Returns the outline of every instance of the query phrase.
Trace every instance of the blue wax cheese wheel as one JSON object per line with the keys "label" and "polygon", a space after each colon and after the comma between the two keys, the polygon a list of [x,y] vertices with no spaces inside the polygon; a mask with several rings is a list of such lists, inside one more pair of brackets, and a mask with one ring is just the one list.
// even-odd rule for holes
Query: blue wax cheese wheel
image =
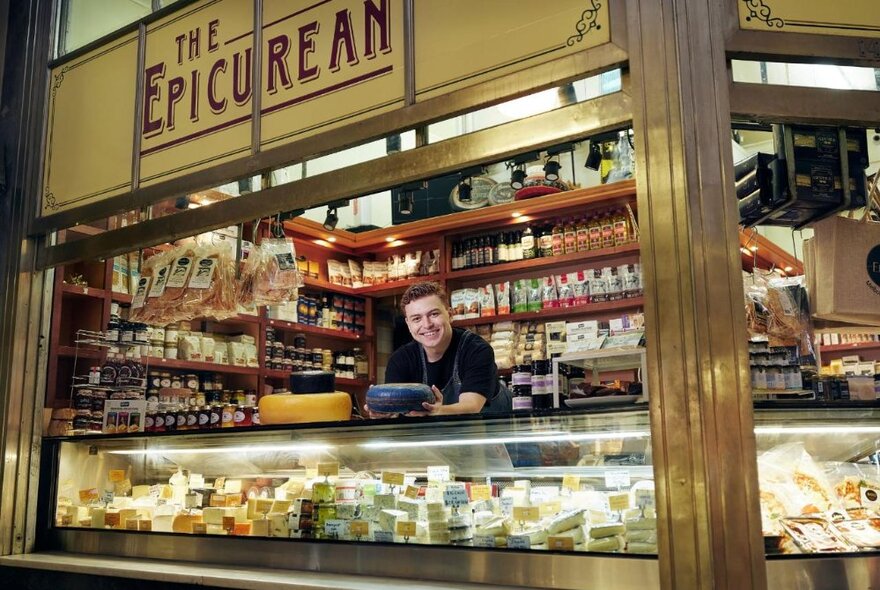
{"label": "blue wax cheese wheel", "polygon": [[423,411],[422,402],[434,403],[435,399],[431,388],[426,385],[418,383],[399,383],[395,384],[375,385],[370,387],[367,392],[366,399],[367,404],[372,412],[385,413],[404,413],[412,411]]}

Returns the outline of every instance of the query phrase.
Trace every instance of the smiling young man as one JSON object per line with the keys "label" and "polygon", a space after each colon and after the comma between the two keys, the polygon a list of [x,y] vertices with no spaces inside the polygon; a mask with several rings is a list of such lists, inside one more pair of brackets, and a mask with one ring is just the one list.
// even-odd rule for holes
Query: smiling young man
{"label": "smiling young man", "polygon": [[423,383],[431,386],[435,396],[435,404],[424,403],[425,412],[414,412],[409,415],[435,415],[509,412],[512,407],[509,392],[499,381],[492,348],[479,336],[465,330],[452,327],[446,292],[440,284],[433,282],[422,282],[410,286],[402,296],[401,307],[409,330],[414,340],[395,351],[389,360],[385,376],[386,383]]}

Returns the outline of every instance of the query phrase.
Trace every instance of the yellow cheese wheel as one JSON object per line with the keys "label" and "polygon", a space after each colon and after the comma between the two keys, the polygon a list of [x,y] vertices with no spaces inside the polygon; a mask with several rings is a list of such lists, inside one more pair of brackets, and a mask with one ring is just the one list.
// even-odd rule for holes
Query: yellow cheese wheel
{"label": "yellow cheese wheel", "polygon": [[262,397],[259,402],[260,422],[265,425],[336,421],[342,421],[350,419],[352,407],[351,398],[348,393],[338,391],[330,393],[306,394],[272,394]]}
{"label": "yellow cheese wheel", "polygon": [[174,517],[172,524],[172,528],[173,532],[182,533],[193,533],[193,522],[202,522],[202,515],[188,514],[179,514]]}

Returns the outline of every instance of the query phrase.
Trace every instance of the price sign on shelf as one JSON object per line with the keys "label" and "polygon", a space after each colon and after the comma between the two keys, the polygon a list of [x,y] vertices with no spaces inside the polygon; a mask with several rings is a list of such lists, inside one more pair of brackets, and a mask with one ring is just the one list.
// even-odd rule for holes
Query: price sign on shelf
{"label": "price sign on shelf", "polygon": [[564,474],[562,482],[562,488],[573,492],[580,490],[580,477],[576,475],[570,474]]}
{"label": "price sign on shelf", "polygon": [[109,504],[113,502],[114,496],[114,495],[113,491],[109,490],[107,490],[102,493],[100,501],[105,504]]}
{"label": "price sign on shelf", "polygon": [[612,494],[608,496],[609,506],[612,511],[622,511],[630,508],[630,497],[628,493],[621,493],[619,494]]}
{"label": "price sign on shelf", "polygon": [[543,516],[552,516],[562,511],[560,500],[549,500],[539,505],[540,514]]}
{"label": "price sign on shelf", "polygon": [[398,536],[409,537],[415,537],[417,531],[416,526],[416,522],[412,521],[398,521],[396,524],[396,532]]}
{"label": "price sign on shelf", "polygon": [[369,524],[367,521],[359,520],[354,520],[349,522],[349,531],[352,536],[359,537],[366,537],[369,533]]}
{"label": "price sign on shelf", "polygon": [[382,483],[395,486],[400,486],[404,485],[405,477],[405,473],[395,472],[382,472]]}
{"label": "price sign on shelf", "polygon": [[620,470],[606,471],[605,474],[605,484],[607,488],[628,488],[631,484],[631,480],[629,471],[624,469],[618,469]]}
{"label": "price sign on shelf", "polygon": [[462,506],[467,505],[469,501],[466,489],[464,487],[456,486],[445,489],[443,494],[444,502],[447,506]]}
{"label": "price sign on shelf", "polygon": [[326,477],[337,476],[339,472],[339,462],[334,462],[332,463],[319,463],[317,469],[317,473],[319,476]]}
{"label": "price sign on shelf", "polygon": [[479,501],[483,500],[487,501],[491,499],[491,487],[488,485],[471,485],[471,496],[473,501]]}
{"label": "price sign on shelf", "polygon": [[540,520],[540,509],[537,507],[514,506],[513,511],[513,518],[515,521],[530,522],[535,522]]}
{"label": "price sign on shelf", "polygon": [[530,539],[528,535],[512,535],[507,537],[507,544],[508,548],[515,549],[531,549]]}
{"label": "price sign on shelf", "polygon": [[404,495],[408,498],[413,499],[417,499],[419,495],[420,488],[416,486],[407,486]]}
{"label": "price sign on shelf", "polygon": [[96,500],[99,498],[99,494],[96,488],[91,488],[79,491],[79,497],[82,504],[87,504]]}
{"label": "price sign on shelf", "polygon": [[572,537],[564,536],[550,536],[548,539],[548,548],[552,550],[567,551],[574,551],[574,540]]}
{"label": "price sign on shelf", "polygon": [[374,532],[374,542],[394,543],[394,536],[392,532],[386,531],[378,531],[378,530]]}
{"label": "price sign on shelf", "polygon": [[444,465],[442,466],[429,466],[427,469],[427,478],[429,482],[448,482],[450,479],[450,469],[448,465]]}
{"label": "price sign on shelf", "polygon": [[500,506],[501,514],[504,516],[512,516],[513,512],[514,504],[514,498],[510,497],[502,497],[499,502]]}
{"label": "price sign on shelf", "polygon": [[126,474],[125,470],[109,470],[109,481],[116,483],[117,482],[122,482],[125,478],[125,474]]}
{"label": "price sign on shelf", "polygon": [[327,520],[324,525],[324,530],[325,534],[335,537],[340,537],[344,535],[346,531],[346,526],[348,521],[336,519],[331,520]]}

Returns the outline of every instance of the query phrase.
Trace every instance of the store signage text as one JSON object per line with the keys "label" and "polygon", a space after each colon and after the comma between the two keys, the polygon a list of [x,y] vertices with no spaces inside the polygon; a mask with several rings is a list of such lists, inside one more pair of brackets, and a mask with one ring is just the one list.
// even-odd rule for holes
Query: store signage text
{"label": "store signage text", "polygon": [[[202,55],[210,56],[237,39],[222,41],[222,20],[214,18],[197,27],[181,33],[174,38],[176,61],[175,68],[162,61],[147,66],[143,72],[145,84],[142,133],[145,138],[158,136],[173,130],[180,116],[187,116],[191,122],[199,122],[208,115],[200,107],[206,101],[212,116],[225,114],[230,102],[242,107],[251,101],[253,47],[246,47],[234,52],[230,58],[219,56],[215,59],[202,60]],[[392,52],[391,31],[391,6],[389,0],[364,0],[362,4],[364,25],[361,29],[354,26],[350,7],[335,11],[332,21],[309,20],[263,39],[267,57],[260,77],[266,91],[270,94],[289,92],[297,86],[314,85],[317,93],[336,84],[320,85],[319,80],[359,64],[362,59],[370,60]],[[330,59],[321,63],[316,57],[321,44],[327,44]],[[388,66],[370,76],[378,75],[393,67]],[[170,74],[172,69],[188,71]]]}

